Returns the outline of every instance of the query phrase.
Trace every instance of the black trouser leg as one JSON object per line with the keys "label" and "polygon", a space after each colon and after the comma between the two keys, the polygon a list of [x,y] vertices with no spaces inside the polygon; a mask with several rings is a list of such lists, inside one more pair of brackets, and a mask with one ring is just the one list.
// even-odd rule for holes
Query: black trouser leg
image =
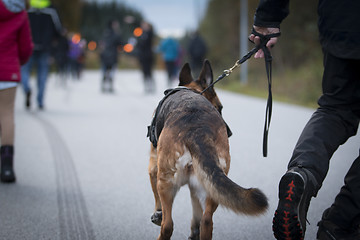
{"label": "black trouser leg", "polygon": [[297,143],[288,167],[290,169],[296,167],[303,167],[309,170],[315,177],[319,185],[314,187],[318,190],[321,187],[322,183],[325,178],[329,168],[329,163],[330,159],[339,146],[347,141],[348,138],[356,134],[359,121],[351,111],[332,110],[320,107],[313,115],[305,127]]}
{"label": "black trouser leg", "polygon": [[288,167],[292,168],[301,166],[309,170],[314,175],[318,182],[317,190],[319,189],[328,171],[330,158],[340,145],[346,142],[348,138],[356,134],[359,123],[360,103],[360,60],[342,59],[336,57],[324,51],[324,72],[322,82],[322,87],[323,93],[319,100],[319,107],[313,115],[305,127],[294,150],[293,154]]}
{"label": "black trouser leg", "polygon": [[346,229],[353,224],[360,224],[353,222],[360,217],[360,155],[355,160],[352,165],[345,178],[345,183],[340,192],[336,197],[334,202],[328,211],[326,218],[341,227]]}

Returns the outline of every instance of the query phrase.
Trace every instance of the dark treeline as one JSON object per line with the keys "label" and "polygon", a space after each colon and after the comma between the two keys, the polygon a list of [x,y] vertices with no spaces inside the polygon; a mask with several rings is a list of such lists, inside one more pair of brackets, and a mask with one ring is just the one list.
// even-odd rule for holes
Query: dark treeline
{"label": "dark treeline", "polygon": [[52,0],[52,2],[57,9],[62,22],[65,27],[70,31],[78,31],[79,29],[82,16],[82,11],[81,11],[83,4],[81,0]]}
{"label": "dark treeline", "polygon": [[125,5],[125,4],[116,2],[116,1],[100,4],[93,1],[69,0],[53,0],[54,5],[58,10],[61,20],[65,28],[66,28],[71,32],[80,32],[83,38],[89,41],[93,40],[98,41],[101,37],[104,30],[108,24],[109,21],[115,19],[119,21],[124,39],[130,37],[135,27],[138,27],[143,18],[140,12]]}
{"label": "dark treeline", "polygon": [[98,4],[94,2],[90,3],[83,3],[82,12],[82,18],[80,27],[80,31],[82,35],[85,39],[90,40],[98,41],[101,37],[103,32],[109,21],[115,19],[119,21],[122,34],[124,40],[129,38],[131,36],[134,29],[139,26],[143,18],[141,13],[133,9],[128,7],[124,4],[115,2]]}

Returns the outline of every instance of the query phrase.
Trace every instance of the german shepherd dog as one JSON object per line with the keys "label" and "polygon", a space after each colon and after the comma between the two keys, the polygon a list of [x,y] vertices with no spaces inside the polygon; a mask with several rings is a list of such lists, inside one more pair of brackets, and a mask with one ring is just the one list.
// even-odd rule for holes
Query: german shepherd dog
{"label": "german shepherd dog", "polygon": [[227,177],[230,166],[230,159],[227,126],[221,115],[222,106],[212,86],[202,94],[199,94],[213,82],[213,75],[210,63],[206,60],[203,65],[199,78],[193,81],[189,64],[185,64],[180,72],[179,83],[179,90],[173,93],[164,100],[162,105],[159,109],[155,122],[157,139],[157,146],[151,145],[149,172],[151,184],[155,199],[155,212],[151,218],[154,223],[161,226],[161,231],[158,240],[170,239],[173,231],[172,206],[175,196],[181,186],[188,184],[190,190],[193,212],[191,224],[191,234],[189,238],[193,240],[197,239],[206,240],[212,239],[213,222],[212,217],[219,204],[223,205],[235,212],[250,215],[258,215],[266,211],[268,205],[266,196],[260,190],[253,188],[245,189],[235,183]]}

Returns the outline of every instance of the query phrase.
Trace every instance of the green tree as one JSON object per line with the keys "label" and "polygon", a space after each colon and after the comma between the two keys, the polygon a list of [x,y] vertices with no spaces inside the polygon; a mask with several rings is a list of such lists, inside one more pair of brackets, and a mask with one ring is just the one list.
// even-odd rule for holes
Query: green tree
{"label": "green tree", "polygon": [[210,0],[208,6],[204,19],[201,22],[199,30],[204,37],[210,50],[208,56],[211,60],[213,65],[217,66],[220,65],[227,66],[234,62],[238,58],[239,48],[239,11],[240,1],[236,0],[228,0],[224,1],[218,0]]}
{"label": "green tree", "polygon": [[[295,67],[307,60],[321,55],[321,50],[318,43],[316,1],[308,0],[302,1],[291,1],[290,8],[291,13],[281,25],[282,36],[279,39],[280,44],[273,50],[274,55],[287,67]],[[210,0],[208,6],[206,14],[200,25],[200,31],[205,37],[211,49],[210,57],[213,58],[215,63],[229,64],[239,58],[239,32],[240,10],[240,0],[229,0],[225,1],[219,0]],[[249,35],[252,28],[253,18],[258,2],[249,0],[248,3],[248,23]]]}
{"label": "green tree", "polygon": [[82,10],[82,4],[81,0],[53,0],[53,3],[57,9],[59,14],[59,16],[64,27],[68,29],[70,31],[79,31],[80,27],[80,23]]}
{"label": "green tree", "polygon": [[[273,59],[273,73],[274,83],[273,89],[275,96],[279,95],[302,103],[315,102],[321,91],[321,75],[322,69],[321,65],[322,55],[318,40],[317,23],[317,1],[309,0],[301,1],[290,1],[290,14],[281,25],[281,30],[282,34],[277,45],[272,51]],[[242,56],[239,56],[239,38],[240,0],[209,0],[207,11],[200,25],[199,30],[206,40],[210,50],[208,56],[217,72],[221,71],[232,66],[233,63]],[[265,94],[267,86],[263,60],[259,60],[249,59],[249,82],[248,86],[256,91],[263,89]],[[249,35],[252,27],[254,14],[259,1],[248,0],[248,27]],[[222,82],[222,84],[229,85],[231,89],[237,88],[244,91],[244,86],[239,86],[239,71],[237,71],[227,80]],[[249,43],[249,48],[254,47]]]}

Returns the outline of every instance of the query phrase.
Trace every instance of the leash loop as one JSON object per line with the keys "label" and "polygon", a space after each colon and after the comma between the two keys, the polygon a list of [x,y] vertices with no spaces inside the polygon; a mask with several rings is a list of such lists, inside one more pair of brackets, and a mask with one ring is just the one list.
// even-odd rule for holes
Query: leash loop
{"label": "leash loop", "polygon": [[259,51],[260,48],[264,53],[265,59],[265,65],[268,83],[268,96],[265,115],[265,119],[263,135],[263,156],[267,158],[268,150],[268,136],[270,125],[272,113],[272,56],[270,51],[267,47],[266,45],[269,40],[274,37],[279,37],[281,32],[264,35],[255,31],[254,27],[252,30],[252,34],[259,37],[260,39],[260,44],[257,46]]}
{"label": "leash loop", "polygon": [[265,119],[263,138],[263,156],[267,158],[268,140],[268,134],[271,120],[272,110],[272,56],[270,51],[266,45],[270,39],[275,37],[279,37],[281,34],[281,32],[264,35],[255,31],[254,27],[251,33],[260,38],[260,44],[257,45],[245,55],[241,59],[237,60],[233,67],[223,71],[223,74],[218,77],[217,80],[212,83],[199,94],[202,94],[214,85],[219,81],[228,76],[232,73],[234,69],[238,67],[246,61],[260,49],[264,52],[265,60],[265,65],[268,83],[268,96],[266,108]]}

